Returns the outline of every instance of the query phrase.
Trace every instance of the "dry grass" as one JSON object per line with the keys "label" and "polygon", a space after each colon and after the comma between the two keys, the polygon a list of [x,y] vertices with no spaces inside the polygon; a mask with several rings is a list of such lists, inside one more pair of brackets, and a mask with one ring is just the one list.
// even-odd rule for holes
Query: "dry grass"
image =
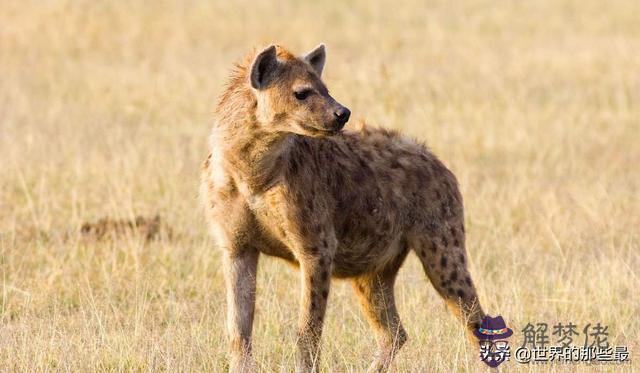
{"label": "dry grass", "polygon": [[[353,114],[426,140],[459,177],[465,198],[471,266],[486,311],[502,314],[516,330],[531,321],[609,324],[611,343],[630,346],[633,360],[640,360],[640,303],[638,299],[640,256],[640,10],[639,1],[435,1],[335,2],[280,1],[273,5],[262,1],[137,1],[3,1],[0,6],[0,206],[0,369],[14,371],[222,370],[225,366],[225,338],[223,328],[223,291],[219,257],[208,236],[197,202],[198,176],[215,101],[231,65],[250,48],[274,41],[300,52],[326,41],[330,52],[325,78],[335,97],[352,108]],[[411,339],[397,360],[398,371],[458,371],[483,369],[462,338],[462,329],[447,311],[412,256],[397,282],[399,307]],[[255,335],[256,357],[264,371],[292,368],[297,292],[297,273],[279,261],[265,258],[261,263]],[[324,368],[328,371],[360,371],[368,365],[374,342],[346,283],[334,284],[325,332]],[[174,230],[173,238],[150,242],[134,235],[93,242],[79,238],[81,224],[104,217],[127,219],[158,212]],[[530,370],[571,370],[575,368],[554,366]],[[522,341],[519,330],[511,343]],[[511,362],[510,368],[531,369]]]}

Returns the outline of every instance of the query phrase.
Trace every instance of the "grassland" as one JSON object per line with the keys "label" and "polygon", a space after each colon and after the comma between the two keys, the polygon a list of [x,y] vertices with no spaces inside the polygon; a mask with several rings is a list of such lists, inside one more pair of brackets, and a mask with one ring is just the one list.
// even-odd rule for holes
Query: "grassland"
{"label": "grassland", "polygon": [[[232,64],[253,47],[276,42],[301,53],[324,41],[329,48],[325,79],[336,99],[350,107],[355,117],[403,131],[426,142],[458,176],[465,199],[470,265],[486,311],[503,315],[515,332],[512,344],[522,343],[520,330],[528,322],[602,323],[609,326],[609,342],[631,348],[633,364],[620,367],[593,367],[589,370],[633,370],[640,358],[640,303],[638,299],[640,251],[640,1],[389,1],[375,2],[247,1],[8,1],[0,5],[0,371],[219,371],[225,368],[224,304],[220,260],[204,224],[197,199],[199,166],[204,157],[214,104]],[[464,340],[462,329],[445,308],[412,256],[398,278],[398,304],[411,339],[397,359],[397,371],[475,371],[484,369]],[[264,371],[289,371],[293,366],[297,291],[296,271],[275,259],[261,259],[255,334],[255,357]],[[324,336],[323,370],[329,371],[362,371],[368,364],[375,344],[346,282],[333,285]],[[136,234],[90,242],[77,235],[83,223],[107,216],[122,219],[158,213],[173,228],[174,236],[148,243]],[[509,362],[509,370],[574,371],[573,366],[530,367]]]}

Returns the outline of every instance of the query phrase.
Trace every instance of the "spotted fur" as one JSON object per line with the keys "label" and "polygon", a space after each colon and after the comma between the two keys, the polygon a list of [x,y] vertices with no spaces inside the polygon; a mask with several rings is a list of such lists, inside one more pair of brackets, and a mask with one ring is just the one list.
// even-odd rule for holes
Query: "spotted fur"
{"label": "spotted fur", "polygon": [[[385,371],[407,337],[396,310],[393,287],[397,273],[410,250],[416,253],[434,287],[471,331],[484,316],[467,268],[462,198],[454,175],[423,145],[391,130],[360,125],[357,130],[338,131],[331,112],[340,106],[329,94],[320,77],[324,61],[324,46],[317,48],[305,57],[298,58],[280,47],[272,46],[238,64],[219,102],[210,143],[210,153],[204,165],[202,187],[207,214],[214,235],[223,252],[225,277],[227,286],[228,327],[231,343],[231,369],[237,371],[252,370],[251,337],[255,297],[255,278],[258,256],[264,254],[281,258],[300,268],[302,286],[299,318],[296,367],[298,371],[311,371],[317,368],[322,325],[332,278],[346,278],[352,282],[365,314],[377,337],[379,352],[371,368],[375,371]],[[314,90],[308,99],[298,100],[300,85]]]}

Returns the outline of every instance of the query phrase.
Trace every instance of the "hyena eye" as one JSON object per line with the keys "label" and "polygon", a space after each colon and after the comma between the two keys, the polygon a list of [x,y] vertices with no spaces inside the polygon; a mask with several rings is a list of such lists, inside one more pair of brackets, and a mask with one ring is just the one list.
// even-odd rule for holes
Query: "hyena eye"
{"label": "hyena eye", "polygon": [[295,96],[297,100],[304,100],[311,94],[311,90],[307,89],[305,89],[298,91],[294,91],[294,96]]}

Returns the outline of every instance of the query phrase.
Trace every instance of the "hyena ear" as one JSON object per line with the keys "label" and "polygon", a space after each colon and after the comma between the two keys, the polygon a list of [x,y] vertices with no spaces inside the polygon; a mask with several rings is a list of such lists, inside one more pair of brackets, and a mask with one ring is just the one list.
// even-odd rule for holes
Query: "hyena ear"
{"label": "hyena ear", "polygon": [[267,86],[274,74],[278,66],[278,62],[276,54],[276,46],[271,45],[259,53],[255,58],[251,66],[250,75],[250,82],[252,87],[259,90],[263,89]]}
{"label": "hyena ear", "polygon": [[311,65],[318,75],[321,77],[326,58],[326,50],[324,44],[320,44],[313,50],[303,57],[304,60]]}

